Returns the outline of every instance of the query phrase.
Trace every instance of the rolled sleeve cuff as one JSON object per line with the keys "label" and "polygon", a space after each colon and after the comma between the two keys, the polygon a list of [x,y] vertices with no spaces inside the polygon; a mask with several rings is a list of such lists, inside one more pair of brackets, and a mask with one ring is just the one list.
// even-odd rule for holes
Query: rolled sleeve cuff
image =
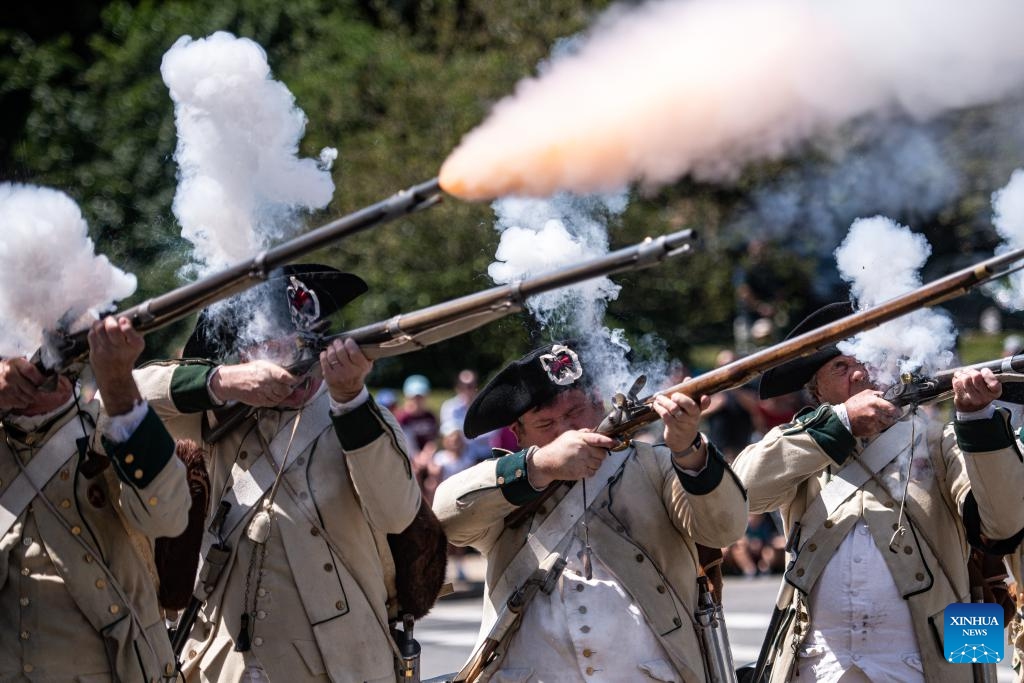
{"label": "rolled sleeve cuff", "polygon": [[361,404],[342,414],[334,414],[332,405],[332,420],[335,430],[343,449],[347,451],[356,450],[368,445],[385,433],[383,418],[377,413],[379,409],[374,402],[367,397]]}
{"label": "rolled sleeve cuff", "polygon": [[369,391],[364,385],[360,392],[354,398],[349,401],[343,402],[336,401],[333,397],[329,397],[331,416],[340,416],[349,413],[353,411],[365,403],[369,398]]}
{"label": "rolled sleeve cuff", "polygon": [[218,366],[205,363],[193,362],[186,364],[180,365],[174,369],[171,380],[171,398],[176,409],[183,413],[195,413],[213,409],[224,404],[219,404],[214,401],[209,390],[209,378]]}
{"label": "rolled sleeve cuff", "polygon": [[521,506],[539,497],[542,493],[531,486],[527,475],[526,457],[528,453],[527,449],[499,457],[496,462],[496,483],[506,500],[513,505]]}
{"label": "rolled sleeve cuff", "polygon": [[856,448],[857,443],[855,438],[838,414],[833,406],[823,405],[803,421],[803,426],[806,431],[829,458],[839,465],[843,465]]}
{"label": "rolled sleeve cuff", "polygon": [[707,460],[704,468],[698,474],[691,474],[691,470],[683,470],[673,463],[673,467],[680,482],[686,492],[695,495],[705,495],[717,488],[723,478],[726,467],[724,459],[712,442],[706,441]]}
{"label": "rolled sleeve cuff", "polygon": [[999,409],[990,417],[986,419],[975,419],[964,421],[958,419],[954,421],[954,429],[958,445],[963,453],[976,453],[996,451],[1012,446],[1014,442],[1013,432],[1008,423],[1008,412]]}
{"label": "rolled sleeve cuff", "polygon": [[115,442],[104,436],[102,441],[104,448],[114,467],[116,473],[123,482],[138,489],[146,488],[163,469],[174,454],[175,443],[152,408],[148,408],[141,422],[125,441]]}
{"label": "rolled sleeve cuff", "polygon": [[131,410],[127,413],[110,417],[109,422],[105,431],[105,435],[112,443],[121,443],[127,441],[142,422],[148,412],[148,402],[142,401],[135,404]]}

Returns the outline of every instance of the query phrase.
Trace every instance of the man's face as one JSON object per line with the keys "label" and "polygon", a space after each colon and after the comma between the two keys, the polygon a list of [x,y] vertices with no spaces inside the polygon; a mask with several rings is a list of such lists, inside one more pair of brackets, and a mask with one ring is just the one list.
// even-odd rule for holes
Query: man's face
{"label": "man's face", "polygon": [[814,376],[817,397],[824,403],[836,404],[843,403],[853,396],[865,390],[875,388],[864,365],[851,356],[841,355],[832,359],[816,372]]}
{"label": "man's face", "polygon": [[[286,369],[298,362],[300,358],[300,351],[295,335],[263,341],[251,348],[242,351],[242,361],[265,360]],[[313,374],[320,366],[315,362],[305,376],[297,377],[297,382],[292,392],[284,399],[278,403],[276,407],[294,409],[305,405],[316,393],[323,382],[322,378]]]}
{"label": "man's face", "polygon": [[545,446],[564,432],[570,430],[596,427],[603,416],[602,405],[582,389],[571,389],[558,395],[554,402],[543,408],[531,410],[521,416],[519,420],[510,427],[517,438],[521,447],[538,446]]}

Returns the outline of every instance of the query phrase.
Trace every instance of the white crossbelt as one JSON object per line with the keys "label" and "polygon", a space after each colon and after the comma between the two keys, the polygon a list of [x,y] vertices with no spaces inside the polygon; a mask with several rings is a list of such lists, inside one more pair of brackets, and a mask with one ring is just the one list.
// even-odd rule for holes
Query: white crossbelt
{"label": "white crossbelt", "polygon": [[[851,458],[850,462],[837,472],[819,494],[825,506],[825,518],[829,517],[867,481],[911,447],[909,431],[911,427],[911,420],[897,423],[884,432],[867,447],[856,460]],[[914,445],[915,449],[924,437],[923,429],[917,436]]]}
{"label": "white crossbelt", "polygon": [[[526,542],[511,561],[496,583],[492,594],[504,600],[516,588],[524,583],[550,554],[559,548],[565,538],[572,532],[585,511],[582,487],[578,482],[568,492],[532,534],[528,536]],[[588,491],[588,504],[592,504],[608,486],[633,450],[629,448],[616,452],[610,452],[598,470],[588,481],[598,485],[595,491]]]}
{"label": "white crossbelt", "polygon": [[[19,474],[0,495],[0,537],[4,536],[12,527],[37,494],[57,472],[77,454],[76,440],[80,433],[74,422],[69,421],[48,439],[43,450],[36,454]],[[12,453],[12,457],[20,457],[17,453]]]}
{"label": "white crossbelt", "polygon": [[[270,444],[269,454],[263,452],[248,470],[244,470],[235,463],[232,467],[232,486],[221,499],[232,504],[224,520],[222,535],[226,539],[246,517],[253,507],[272,486],[277,476],[277,471],[285,468],[286,448],[291,436],[291,426],[300,413],[296,413],[278,432]],[[329,410],[320,410],[302,414],[302,422],[289,452],[295,454],[304,453],[330,425],[332,419]],[[218,539],[208,530],[204,535],[201,557],[205,557],[208,549]]]}

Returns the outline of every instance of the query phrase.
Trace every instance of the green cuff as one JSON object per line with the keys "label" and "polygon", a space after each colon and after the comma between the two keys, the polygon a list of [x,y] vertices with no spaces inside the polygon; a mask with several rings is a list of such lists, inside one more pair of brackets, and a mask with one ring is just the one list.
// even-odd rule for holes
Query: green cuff
{"label": "green cuff", "polygon": [[498,458],[496,462],[496,483],[507,501],[514,505],[521,506],[539,497],[542,493],[536,490],[530,485],[527,474],[526,458],[529,448]]}
{"label": "green cuff", "polygon": [[173,372],[171,382],[171,398],[176,409],[183,413],[195,413],[216,408],[209,394],[208,385],[208,378],[210,374],[217,366],[206,362],[193,361],[177,366]]}
{"label": "green cuff", "polygon": [[962,422],[954,420],[954,429],[958,444],[962,452],[980,453],[1001,450],[1014,445],[1013,431],[1009,424],[1009,412],[998,408],[992,418]]}
{"label": "green cuff", "polygon": [[855,452],[857,443],[855,438],[839,418],[832,406],[825,404],[812,411],[797,417],[797,424],[795,428],[786,432],[806,431],[831,460],[841,466]]}
{"label": "green cuff", "polygon": [[347,451],[355,450],[368,445],[385,433],[382,419],[377,411],[379,410],[372,397],[358,407],[344,414],[332,416],[332,421],[336,432],[343,449]]}
{"label": "green cuff", "polygon": [[721,483],[725,470],[725,461],[713,443],[706,441],[707,459],[704,469],[698,474],[694,476],[686,473],[673,462],[677,477],[686,492],[695,495],[705,495],[713,491]]}
{"label": "green cuff", "polygon": [[105,451],[114,466],[115,472],[121,480],[137,489],[145,489],[163,469],[174,453],[175,443],[151,406],[146,415],[126,442],[116,443],[103,436],[102,441]]}

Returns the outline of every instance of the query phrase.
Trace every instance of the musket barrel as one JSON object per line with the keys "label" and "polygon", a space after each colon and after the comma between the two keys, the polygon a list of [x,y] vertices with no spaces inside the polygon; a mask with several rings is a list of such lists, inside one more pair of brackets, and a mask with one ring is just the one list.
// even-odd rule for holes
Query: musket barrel
{"label": "musket barrel", "polygon": [[[346,215],[308,232],[262,252],[251,259],[237,263],[206,277],[147,300],[116,314],[128,318],[135,329],[142,333],[149,332],[179,320],[215,302],[229,297],[266,280],[272,271],[302,256],[343,238],[351,236],[376,225],[437,204],[441,199],[439,180],[435,178],[400,191],[384,200]],[[86,351],[88,330],[80,330],[58,340],[60,360],[52,360],[57,364],[65,359],[78,357]],[[47,367],[51,366],[51,360],[44,357]]]}
{"label": "musket barrel", "polygon": [[[652,239],[648,238],[643,242],[579,264],[559,269],[524,280],[496,287],[348,331],[330,338],[353,338],[360,346],[388,343],[404,335],[414,335],[476,316],[478,317],[457,329],[460,334],[500,317],[522,310],[525,298],[594,278],[652,266],[666,259],[689,250],[695,237],[694,230],[682,230]],[[374,353],[374,357],[381,357],[382,353]],[[431,343],[442,340],[434,339]]]}
{"label": "musket barrel", "polygon": [[[905,294],[805,333],[663,390],[667,394],[679,392],[694,398],[731,389],[742,385],[771,368],[812,353],[822,347],[848,338],[918,309],[933,306],[966,292],[979,284],[1000,276],[1004,267],[1024,258],[1024,249],[1018,249],[989,259],[936,280]],[[657,414],[649,406],[653,399],[649,398],[644,401],[649,409],[626,421],[615,422],[614,413],[605,418],[598,431],[614,436],[631,433],[635,429],[658,419]]]}

